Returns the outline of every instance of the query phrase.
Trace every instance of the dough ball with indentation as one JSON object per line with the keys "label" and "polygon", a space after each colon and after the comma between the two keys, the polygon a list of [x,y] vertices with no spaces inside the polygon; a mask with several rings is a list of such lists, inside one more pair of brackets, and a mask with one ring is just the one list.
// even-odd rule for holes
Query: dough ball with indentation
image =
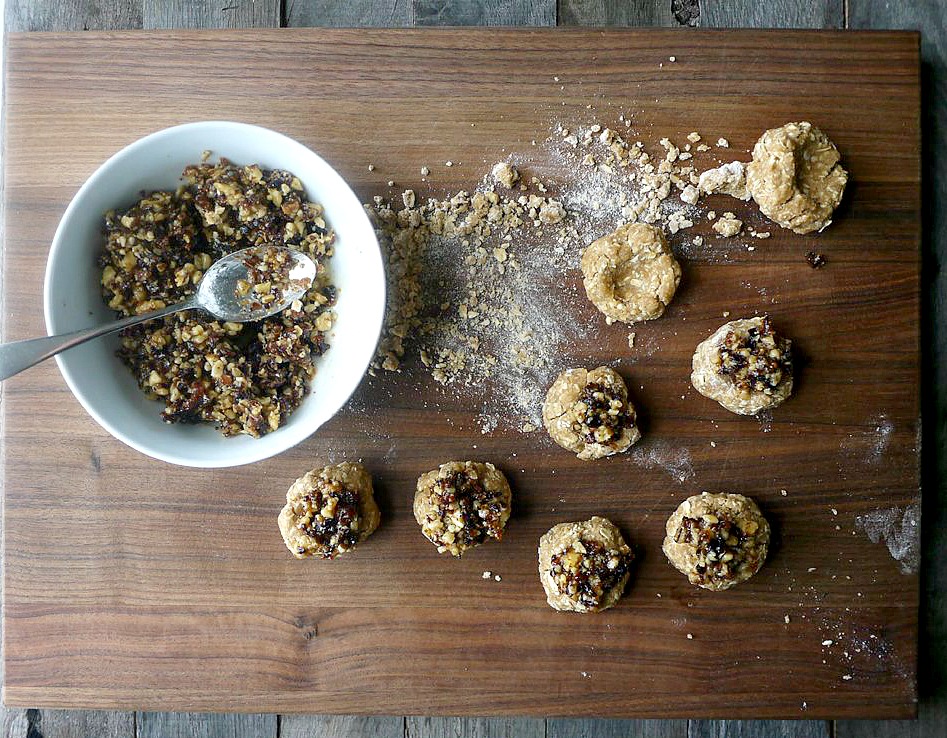
{"label": "dough ball with indentation", "polygon": [[740,494],[706,492],[686,499],[667,520],[663,550],[670,563],[687,577],[691,583],[710,590],[724,590],[748,579],[758,572],[766,559],[770,538],[770,526],[753,500]]}
{"label": "dough ball with indentation", "polygon": [[538,552],[540,578],[550,606],[559,611],[596,612],[610,608],[618,602],[628,581],[634,556],[617,527],[606,518],[594,516],[587,521],[557,524],[541,537]]}
{"label": "dough ball with indentation", "polygon": [[790,396],[793,384],[791,341],[779,335],[774,329],[768,316],[734,320],[723,325],[697,347],[692,362],[691,382],[695,389],[703,395],[714,400],[731,412],[742,415],[754,415],[765,409],[776,407]]}
{"label": "dough ball with indentation", "polygon": [[620,227],[613,233],[596,240],[586,248],[581,260],[584,285],[588,298],[605,316],[609,324],[615,321],[631,323],[659,318],[673,297],[681,279],[681,269],[660,229],[643,223],[629,223]]}
{"label": "dough ball with indentation", "polygon": [[413,511],[424,536],[436,546],[439,553],[448,552],[458,558],[466,551],[491,539],[501,541],[505,525],[510,515],[512,494],[505,476],[493,464],[468,461],[452,461],[424,474],[418,479]]}
{"label": "dough ball with indentation", "polygon": [[380,521],[380,511],[374,499],[371,478],[366,469],[360,463],[345,462],[309,472],[292,483],[287,493],[287,501],[278,518],[279,527],[287,547],[297,558],[316,557],[331,559],[350,550],[363,541],[376,529]]}
{"label": "dough ball with indentation", "polygon": [[781,226],[802,234],[822,230],[831,223],[831,216],[841,200],[849,175],[840,163],[840,155],[834,143],[819,129],[806,122],[787,124],[779,128],[767,130],[756,143],[753,150],[753,159],[747,166],[747,187],[763,213]]}
{"label": "dough ball with indentation", "polygon": [[602,366],[591,370],[576,368],[563,371],[549,389],[543,405],[543,422],[550,436],[559,446],[575,453],[579,459],[592,460],[623,452],[640,439],[641,435],[637,427],[635,410],[628,398],[627,388],[621,376],[609,367]]}

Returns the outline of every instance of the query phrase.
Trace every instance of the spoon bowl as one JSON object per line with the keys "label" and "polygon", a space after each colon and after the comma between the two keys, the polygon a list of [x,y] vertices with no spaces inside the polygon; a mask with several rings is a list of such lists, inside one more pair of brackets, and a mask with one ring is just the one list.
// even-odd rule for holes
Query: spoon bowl
{"label": "spoon bowl", "polygon": [[[233,322],[250,322],[260,320],[280,312],[290,306],[294,300],[300,299],[312,285],[318,271],[314,261],[304,253],[277,246],[252,247],[228,254],[214,263],[200,281],[195,298],[197,305],[221,320]],[[268,282],[269,290],[254,291],[254,286],[266,286]]]}

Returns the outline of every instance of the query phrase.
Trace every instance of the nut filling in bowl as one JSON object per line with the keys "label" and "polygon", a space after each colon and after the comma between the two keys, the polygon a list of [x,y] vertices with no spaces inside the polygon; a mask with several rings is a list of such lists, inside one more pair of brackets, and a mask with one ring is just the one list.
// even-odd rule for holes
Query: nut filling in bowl
{"label": "nut filling in bowl", "polygon": [[[185,167],[183,184],[176,192],[154,191],[125,211],[109,211],[105,216],[106,245],[100,257],[102,294],[109,307],[125,315],[139,314],[185,300],[195,292],[197,284],[210,265],[227,254],[252,246],[275,245],[300,250],[317,264],[317,277],[303,298],[275,316],[252,323],[219,322],[192,310],[129,328],[121,333],[120,359],[132,370],[142,391],[165,404],[161,417],[168,423],[213,423],[224,436],[243,434],[259,437],[282,426],[306,395],[315,372],[314,360],[327,350],[326,334],[333,326],[336,291],[326,274],[326,261],[333,254],[334,233],[324,220],[322,206],[308,201],[300,180],[287,170],[264,170],[256,165],[238,166],[223,158],[216,164],[206,163]],[[254,285],[247,284],[248,299],[268,300],[273,287],[264,274],[266,264],[250,265]]]}

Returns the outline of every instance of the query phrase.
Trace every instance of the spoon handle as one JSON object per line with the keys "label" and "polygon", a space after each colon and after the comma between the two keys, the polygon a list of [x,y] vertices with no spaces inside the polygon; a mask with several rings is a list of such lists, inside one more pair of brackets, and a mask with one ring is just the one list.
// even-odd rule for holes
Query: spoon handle
{"label": "spoon handle", "polygon": [[70,333],[0,344],[0,382],[32,366],[65,350],[81,344],[87,341],[137,324],[196,307],[196,303],[192,299],[182,303],[178,303],[144,314],[132,316],[99,326]]}

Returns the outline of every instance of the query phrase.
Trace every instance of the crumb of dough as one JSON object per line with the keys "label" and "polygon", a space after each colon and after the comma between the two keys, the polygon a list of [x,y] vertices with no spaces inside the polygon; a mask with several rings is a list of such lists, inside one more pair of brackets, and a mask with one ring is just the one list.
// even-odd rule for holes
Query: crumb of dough
{"label": "crumb of dough", "polygon": [[753,159],[747,167],[747,187],[763,214],[781,226],[802,234],[820,231],[829,225],[834,211],[841,201],[849,175],[841,165],[839,152],[834,143],[819,129],[808,122],[803,121],[768,130],[757,141],[753,150]]}
{"label": "crumb of dough", "polygon": [[701,141],[701,137],[699,133],[695,131],[688,134],[687,140],[692,143],[697,143]]}
{"label": "crumb of dough", "polygon": [[457,557],[491,539],[498,541],[502,539],[504,527],[510,515],[512,494],[506,478],[493,464],[468,461],[451,461],[419,477],[413,507],[414,515],[424,536],[435,545],[439,553],[448,553]]}
{"label": "crumb of dough", "polygon": [[718,138],[716,145],[722,148],[730,148],[730,143],[726,138],[720,137],[722,138]]}
{"label": "crumb of dough", "polygon": [[491,171],[494,181],[498,184],[508,189],[512,189],[518,180],[520,176],[518,171],[506,161],[502,161],[495,164]]}
{"label": "crumb of dough", "polygon": [[694,222],[679,212],[669,214],[667,223],[668,231],[673,235],[684,229],[692,227]]}
{"label": "crumb of dough", "polygon": [[736,218],[732,212],[725,212],[712,226],[713,230],[722,237],[734,237],[738,235],[742,228],[742,221]]}
{"label": "crumb of dough", "polygon": [[636,333],[631,331],[628,335],[628,347],[630,348],[634,348]]}
{"label": "crumb of dough", "polygon": [[425,177],[430,175],[430,168],[426,166],[422,166],[420,169],[420,173],[422,177]]}
{"label": "crumb of dough", "polygon": [[766,559],[770,538],[770,526],[753,499],[738,494],[706,492],[686,499],[669,518],[666,525],[666,535],[662,548],[669,562],[697,586],[714,591],[724,590],[747,580],[757,573]]}
{"label": "crumb of dough", "polygon": [[641,434],[636,425],[636,412],[628,397],[627,388],[622,377],[609,367],[602,366],[592,370],[577,368],[564,371],[549,388],[542,410],[544,425],[553,441],[562,447],[573,452],[582,460],[593,460],[623,452],[640,439]]}
{"label": "crumb of dough", "polygon": [[744,164],[739,161],[733,161],[722,165],[716,168],[707,170],[700,174],[698,180],[698,190],[704,194],[726,194],[746,202],[751,197],[746,184],[746,172]]}
{"label": "crumb of dough", "polygon": [[768,316],[730,321],[722,326],[698,346],[693,356],[691,382],[700,394],[716,401],[727,410],[740,415],[755,415],[764,409],[776,407],[790,396],[793,383],[791,341],[779,335],[774,329]]}
{"label": "crumb of dough", "polygon": [[660,317],[673,297],[681,278],[681,269],[660,229],[644,223],[630,223],[619,227],[616,231],[593,242],[584,252],[581,262],[585,290],[591,302],[610,320],[631,323]]}
{"label": "crumb of dough", "polygon": [[297,558],[315,557],[332,559],[354,548],[376,529],[380,521],[380,511],[374,499],[371,478],[364,466],[355,462],[345,462],[311,471],[296,480],[289,489],[286,496],[287,501],[278,518],[278,524],[287,548]]}
{"label": "crumb of dough", "polygon": [[698,188],[691,184],[687,184],[681,192],[680,199],[687,204],[692,205],[696,204],[699,196],[699,192]]}
{"label": "crumb of dough", "polygon": [[551,225],[560,223],[566,217],[566,211],[562,204],[555,200],[549,200],[541,206],[538,213],[538,219],[542,224]]}
{"label": "crumb of dough", "polygon": [[614,606],[619,600],[629,579],[634,555],[616,526],[606,518],[594,516],[586,521],[556,524],[541,537],[538,550],[539,575],[549,604],[553,609],[581,613],[598,612]]}

